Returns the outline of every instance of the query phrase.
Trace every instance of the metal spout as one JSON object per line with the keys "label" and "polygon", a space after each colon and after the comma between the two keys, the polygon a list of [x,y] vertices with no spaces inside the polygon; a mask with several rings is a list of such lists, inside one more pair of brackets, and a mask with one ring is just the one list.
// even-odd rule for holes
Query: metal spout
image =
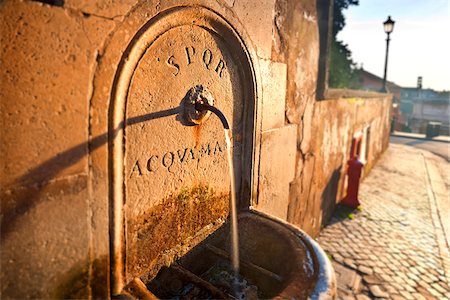
{"label": "metal spout", "polygon": [[197,102],[195,104],[195,109],[200,112],[207,110],[215,114],[220,120],[221,121],[224,128],[224,129],[228,130],[230,129],[228,121],[225,116],[220,110],[213,106],[205,103]]}

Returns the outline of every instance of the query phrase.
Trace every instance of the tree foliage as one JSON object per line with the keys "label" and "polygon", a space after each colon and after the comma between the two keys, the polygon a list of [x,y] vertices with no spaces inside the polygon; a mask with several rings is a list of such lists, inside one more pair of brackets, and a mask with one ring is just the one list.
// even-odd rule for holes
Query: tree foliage
{"label": "tree foliage", "polygon": [[345,27],[345,17],[343,13],[344,9],[346,9],[351,5],[358,5],[358,0],[334,0],[333,22],[332,35],[332,39],[330,52],[329,83],[330,87],[339,88],[350,88],[355,89],[360,86],[358,72],[356,65],[351,56],[351,52],[348,48],[348,45],[337,39],[337,34]]}
{"label": "tree foliage", "polygon": [[353,5],[357,5],[359,4],[359,0],[334,0],[333,9],[334,9],[333,14],[333,38],[335,39],[338,32],[342,30],[344,27],[346,23],[345,22],[345,17],[343,13],[343,10],[348,8],[349,6]]}

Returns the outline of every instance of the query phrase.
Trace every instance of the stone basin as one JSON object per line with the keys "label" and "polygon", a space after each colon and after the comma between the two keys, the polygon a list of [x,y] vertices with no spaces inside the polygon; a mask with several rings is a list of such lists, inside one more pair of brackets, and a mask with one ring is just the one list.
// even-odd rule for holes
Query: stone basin
{"label": "stone basin", "polygon": [[[256,211],[250,210],[239,214],[238,218],[239,226],[239,244],[241,265],[240,272],[248,283],[257,287],[257,294],[247,298],[255,298],[266,299],[270,298],[287,299],[334,299],[336,292],[336,285],[331,263],[324,252],[315,241],[298,228],[282,220]],[[230,245],[229,224],[226,223],[188,253],[169,267],[162,268],[156,277],[145,284],[152,297],[161,298],[185,299],[194,298],[233,298],[224,287],[211,285],[209,275],[218,262],[228,261]],[[190,287],[194,295],[186,295]]]}

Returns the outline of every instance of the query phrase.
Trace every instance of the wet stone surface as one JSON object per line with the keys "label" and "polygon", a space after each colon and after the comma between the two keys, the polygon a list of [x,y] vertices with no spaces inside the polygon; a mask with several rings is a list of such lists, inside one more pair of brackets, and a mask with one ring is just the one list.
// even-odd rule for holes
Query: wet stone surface
{"label": "wet stone surface", "polygon": [[246,279],[238,275],[239,276],[234,275],[229,263],[224,261],[220,261],[210,268],[204,275],[207,280],[217,287],[239,299],[254,299],[258,298],[258,290],[257,286],[251,283]]}
{"label": "wet stone surface", "polygon": [[439,160],[431,154],[406,146],[392,145],[362,184],[360,192],[361,210],[350,211],[338,207],[330,223],[321,232],[319,242],[326,252],[332,257],[337,277],[339,299],[366,299],[371,298],[400,299],[450,299],[448,247],[440,225],[445,219],[439,220],[439,210],[446,210],[444,203],[435,200],[432,195],[438,196],[440,191],[432,190],[431,199],[427,189],[434,187],[428,179],[444,174],[426,172],[437,164],[448,163]]}

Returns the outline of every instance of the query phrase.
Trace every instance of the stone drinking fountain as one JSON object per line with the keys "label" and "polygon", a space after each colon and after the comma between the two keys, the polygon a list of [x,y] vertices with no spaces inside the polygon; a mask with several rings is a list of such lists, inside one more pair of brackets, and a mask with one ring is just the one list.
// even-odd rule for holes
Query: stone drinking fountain
{"label": "stone drinking fountain", "polygon": [[[136,32],[126,50],[121,53],[119,67],[115,72],[109,111],[110,236],[111,268],[111,297],[116,298],[141,298],[145,299],[188,298],[210,299],[223,298],[261,298],[326,299],[334,297],[335,291],[334,277],[330,262],[316,242],[296,227],[282,220],[254,210],[252,206],[258,196],[257,190],[261,125],[261,89],[257,57],[249,45],[245,32],[233,15],[219,15],[212,10],[201,6],[174,6],[155,16]],[[236,206],[230,205],[230,165],[227,156],[227,142],[224,131],[228,125],[231,136],[231,159],[234,167]],[[113,47],[121,32],[126,37],[128,30],[119,31],[118,37],[113,37],[102,60],[106,61],[118,53]],[[239,258],[229,263],[233,256],[231,232],[238,232]],[[129,23],[144,16],[136,11]],[[234,272],[236,263],[240,263],[238,276]],[[110,72],[106,62],[99,68]],[[239,228],[231,226],[234,215]]]}

